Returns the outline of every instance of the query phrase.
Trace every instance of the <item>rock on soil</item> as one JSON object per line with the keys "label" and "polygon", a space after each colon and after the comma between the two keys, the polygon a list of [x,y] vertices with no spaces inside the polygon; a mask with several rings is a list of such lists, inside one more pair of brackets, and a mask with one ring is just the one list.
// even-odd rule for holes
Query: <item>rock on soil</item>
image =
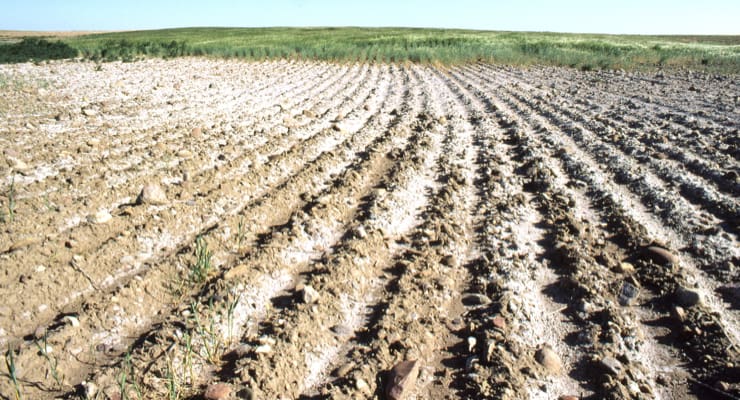
{"label": "rock on soil", "polygon": [[230,385],[223,383],[216,383],[208,386],[204,394],[204,398],[207,400],[223,400],[228,398],[231,393],[232,389]]}
{"label": "rock on soil", "polygon": [[684,287],[680,287],[676,292],[675,296],[677,304],[680,306],[688,308],[696,306],[702,303],[702,296],[700,292],[694,289]]}
{"label": "rock on soil", "polygon": [[167,204],[168,200],[166,194],[160,185],[155,183],[149,183],[143,187],[137,199],[137,204],[162,205]]}
{"label": "rock on soil", "polygon": [[549,345],[546,345],[541,348],[535,353],[535,360],[544,367],[551,374],[560,374],[562,370],[563,366],[560,357]]}
{"label": "rock on soil", "polygon": [[419,372],[419,362],[416,360],[410,360],[399,363],[391,369],[388,382],[385,391],[387,398],[391,400],[404,400],[414,389]]}

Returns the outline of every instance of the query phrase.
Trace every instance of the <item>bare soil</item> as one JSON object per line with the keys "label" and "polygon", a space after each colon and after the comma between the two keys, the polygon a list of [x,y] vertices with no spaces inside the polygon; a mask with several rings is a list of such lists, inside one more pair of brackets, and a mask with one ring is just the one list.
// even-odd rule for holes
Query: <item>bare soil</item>
{"label": "bare soil", "polygon": [[[695,399],[740,397],[740,250],[737,239],[740,222],[740,113],[738,77],[679,72],[585,72],[556,68],[517,68],[479,64],[456,67],[278,61],[260,63],[199,59],[121,63],[59,62],[0,66],[0,299],[0,342],[6,361],[0,364],[0,397],[32,399],[194,399],[230,388],[229,399],[351,398],[556,399],[565,396],[599,399]],[[164,191],[164,199],[139,196],[145,186]]]}

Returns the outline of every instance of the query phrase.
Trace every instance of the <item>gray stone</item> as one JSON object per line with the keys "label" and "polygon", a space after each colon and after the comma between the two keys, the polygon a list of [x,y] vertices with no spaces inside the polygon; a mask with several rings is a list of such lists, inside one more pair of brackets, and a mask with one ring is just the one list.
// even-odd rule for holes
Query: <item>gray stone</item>
{"label": "gray stone", "polygon": [[621,374],[624,368],[620,361],[612,357],[605,357],[600,360],[599,364],[605,371],[611,375],[618,376]]}
{"label": "gray stone", "polygon": [[302,296],[301,297],[304,303],[308,304],[312,304],[318,302],[320,295],[314,288],[308,285],[307,285],[303,288],[302,292]]}
{"label": "gray stone", "polygon": [[703,297],[700,292],[694,289],[683,287],[679,287],[675,294],[675,300],[678,305],[684,307],[690,308],[698,305],[703,302]]}
{"label": "gray stone", "polygon": [[631,305],[638,296],[641,290],[636,286],[628,282],[624,282],[621,288],[618,298],[620,305],[625,306]]}

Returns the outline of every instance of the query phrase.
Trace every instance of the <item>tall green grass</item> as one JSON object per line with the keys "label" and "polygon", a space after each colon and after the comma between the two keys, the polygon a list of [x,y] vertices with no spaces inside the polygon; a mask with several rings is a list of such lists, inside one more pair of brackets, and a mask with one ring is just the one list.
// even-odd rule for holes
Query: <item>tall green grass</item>
{"label": "tall green grass", "polygon": [[410,62],[451,64],[478,61],[520,65],[537,64],[565,66],[586,69],[622,68],[626,69],[665,68],[678,67],[709,71],[740,72],[740,36],[657,36],[601,35],[402,28],[184,28],[174,29],[110,33],[64,38],[60,41],[76,50],[81,57],[94,60],[133,60],[144,57],[202,56],[256,60],[284,58],[344,61]]}

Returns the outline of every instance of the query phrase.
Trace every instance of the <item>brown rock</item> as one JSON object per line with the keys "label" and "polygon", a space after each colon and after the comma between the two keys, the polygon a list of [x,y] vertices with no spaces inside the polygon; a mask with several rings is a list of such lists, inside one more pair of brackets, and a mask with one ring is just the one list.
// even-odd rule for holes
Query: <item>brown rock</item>
{"label": "brown rock", "polygon": [[670,251],[664,248],[656,246],[650,246],[644,249],[644,255],[650,260],[656,263],[661,265],[668,266],[677,265],[679,261],[678,257]]}
{"label": "brown rock", "polygon": [[536,361],[544,367],[549,372],[553,374],[559,374],[562,370],[562,362],[559,356],[549,345],[546,345],[541,348],[535,353],[535,357]]}
{"label": "brown rock", "polygon": [[507,325],[506,326],[506,321],[502,316],[498,315],[492,319],[492,323],[494,327],[499,329],[501,330],[505,330]]}
{"label": "brown rock", "polygon": [[191,133],[191,137],[198,139],[202,138],[202,128],[200,127],[196,127],[192,129]]}
{"label": "brown rock", "polygon": [[222,400],[227,398],[231,393],[232,389],[230,385],[223,383],[213,384],[208,386],[204,394],[204,398],[208,400]]}
{"label": "brown rock", "polygon": [[410,360],[399,363],[390,370],[389,380],[385,392],[388,399],[393,400],[402,400],[414,389],[419,372],[419,362],[416,360]]}
{"label": "brown rock", "polygon": [[559,397],[559,400],[579,400],[580,398],[580,397],[572,395],[564,395]]}

